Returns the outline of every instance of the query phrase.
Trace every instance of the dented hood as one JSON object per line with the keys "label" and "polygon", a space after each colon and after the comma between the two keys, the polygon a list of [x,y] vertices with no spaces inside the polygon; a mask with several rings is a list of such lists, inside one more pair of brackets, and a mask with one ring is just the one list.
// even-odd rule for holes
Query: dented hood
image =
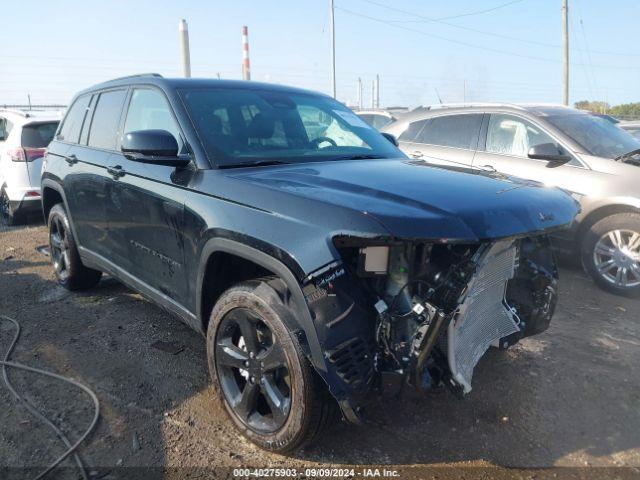
{"label": "dented hood", "polygon": [[[228,170],[224,174],[252,184],[318,202],[355,210],[377,220],[392,236],[401,238],[440,239],[452,241],[471,241],[512,236],[549,230],[570,224],[579,210],[578,203],[562,190],[479,170],[435,167],[419,161],[396,159],[337,161]],[[272,210],[286,212],[287,205],[263,205]],[[321,206],[312,204],[300,215],[313,216],[313,209]]]}

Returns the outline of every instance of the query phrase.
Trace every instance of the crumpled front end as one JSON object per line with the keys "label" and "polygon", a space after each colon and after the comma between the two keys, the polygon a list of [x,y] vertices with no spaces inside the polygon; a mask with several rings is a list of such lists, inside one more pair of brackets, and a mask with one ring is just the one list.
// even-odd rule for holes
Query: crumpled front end
{"label": "crumpled front end", "polygon": [[334,241],[343,261],[312,277],[304,288],[326,361],[324,377],[348,418],[357,422],[359,408],[373,392],[394,395],[406,384],[421,390],[443,383],[462,395],[472,390],[473,370],[489,347],[507,348],[523,337],[544,331],[548,326],[555,308],[557,293],[557,267],[546,235],[527,238],[511,238],[476,244],[451,244],[416,242],[386,242],[338,236]]}

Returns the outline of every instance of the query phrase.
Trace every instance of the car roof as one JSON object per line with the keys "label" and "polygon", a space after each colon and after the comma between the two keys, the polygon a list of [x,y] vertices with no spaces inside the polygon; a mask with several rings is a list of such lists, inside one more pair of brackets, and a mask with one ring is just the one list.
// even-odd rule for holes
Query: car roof
{"label": "car roof", "polygon": [[389,117],[393,117],[393,113],[390,112],[385,110],[378,110],[374,109],[372,110],[358,110],[354,112],[358,115],[362,114],[371,115],[379,115]]}
{"label": "car roof", "polygon": [[79,95],[113,87],[145,84],[150,85],[154,85],[168,90],[186,88],[228,88],[248,90],[266,90],[293,93],[318,95],[328,97],[330,96],[318,92],[287,86],[277,84],[251,81],[237,80],[229,80],[205,78],[167,78],[163,77],[158,74],[150,73],[152,74],[141,74],[118,78],[101,83],[88,88],[78,93]]}
{"label": "car roof", "polygon": [[420,106],[402,116],[400,120],[404,122],[444,114],[471,112],[511,111],[516,112],[526,112],[536,116],[546,116],[576,114],[585,114],[587,113],[576,109],[561,105],[553,104],[523,104],[501,103],[464,103],[460,104],[443,104],[427,106]]}

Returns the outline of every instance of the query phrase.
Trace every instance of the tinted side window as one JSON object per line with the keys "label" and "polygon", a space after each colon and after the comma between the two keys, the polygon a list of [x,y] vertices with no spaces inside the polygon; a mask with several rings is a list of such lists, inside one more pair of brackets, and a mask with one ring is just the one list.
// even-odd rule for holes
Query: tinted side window
{"label": "tinted side window", "polygon": [[430,123],[426,127],[420,134],[416,142],[435,145],[467,149],[471,149],[475,148],[479,131],[482,121],[482,114],[465,114],[461,115],[451,115],[432,118]]}
{"label": "tinted side window", "polygon": [[47,122],[43,123],[29,124],[24,126],[22,130],[21,143],[23,147],[38,148],[46,148],[52,139],[58,126],[58,122]]}
{"label": "tinted side window", "polygon": [[358,116],[364,121],[371,126],[375,126],[373,124],[373,115],[369,114],[359,114]]}
{"label": "tinted side window", "polygon": [[0,141],[5,141],[8,137],[13,125],[12,124],[11,122],[4,118],[0,118]]}
{"label": "tinted side window", "polygon": [[116,144],[117,132],[126,91],[124,90],[116,90],[101,93],[96,104],[89,135],[88,144],[93,147],[107,149],[114,149]]}
{"label": "tinted side window", "polygon": [[399,136],[399,141],[412,142],[416,141],[417,136],[420,134],[424,127],[429,121],[429,119],[425,119],[411,123],[407,129]]}
{"label": "tinted side window", "polygon": [[69,109],[65,117],[61,128],[56,139],[70,142],[77,143],[78,141],[90,99],[90,95],[85,95],[78,98]]}
{"label": "tinted side window", "polygon": [[372,126],[377,129],[380,129],[392,122],[394,119],[386,116],[384,115],[373,115],[372,122]]}
{"label": "tinted side window", "polygon": [[162,93],[156,90],[150,89],[135,89],[132,95],[124,128],[124,134],[134,131],[158,129],[170,132],[175,138],[179,145],[181,145],[181,139],[180,130],[173,116],[169,105]]}

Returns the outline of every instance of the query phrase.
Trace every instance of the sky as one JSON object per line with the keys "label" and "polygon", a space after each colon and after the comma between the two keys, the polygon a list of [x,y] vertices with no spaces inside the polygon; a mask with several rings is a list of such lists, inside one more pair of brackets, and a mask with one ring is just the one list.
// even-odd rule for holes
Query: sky
{"label": "sky", "polygon": [[[241,26],[248,25],[252,80],[280,83],[331,93],[331,50],[329,22],[329,0],[184,0],[180,1],[4,0],[0,34],[0,104],[26,103],[28,93],[33,103],[68,103],[75,92],[110,78],[142,72],[158,72],[165,76],[181,76],[178,24],[183,17],[188,22],[193,77],[241,78]],[[562,102],[561,0],[335,0],[337,99],[351,105],[357,102],[358,77],[362,79],[364,107],[371,106],[371,80],[380,75],[380,106],[413,106],[447,102]],[[640,101],[640,46],[636,40],[637,21],[640,16],[640,0],[568,0],[570,17],[570,103],[583,99],[608,101],[611,105]]]}

